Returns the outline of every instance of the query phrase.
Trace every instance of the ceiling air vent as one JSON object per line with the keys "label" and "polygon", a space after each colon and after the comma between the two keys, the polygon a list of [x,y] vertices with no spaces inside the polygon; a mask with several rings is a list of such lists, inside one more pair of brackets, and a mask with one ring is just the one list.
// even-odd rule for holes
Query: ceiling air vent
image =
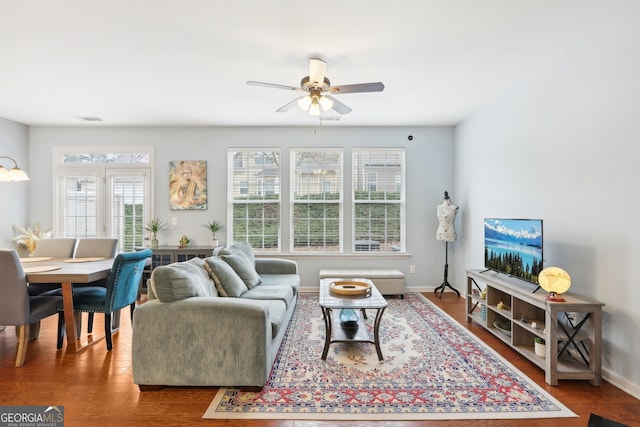
{"label": "ceiling air vent", "polygon": [[76,118],[82,121],[89,122],[99,122],[103,121],[101,118],[93,116],[81,116]]}

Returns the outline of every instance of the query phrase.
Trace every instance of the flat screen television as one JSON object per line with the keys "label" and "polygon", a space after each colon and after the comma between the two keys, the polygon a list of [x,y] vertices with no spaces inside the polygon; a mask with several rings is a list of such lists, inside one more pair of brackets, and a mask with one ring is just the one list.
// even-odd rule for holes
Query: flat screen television
{"label": "flat screen television", "polygon": [[543,268],[543,219],[519,219],[485,218],[484,225],[484,248],[485,268],[533,283],[538,285],[538,275]]}

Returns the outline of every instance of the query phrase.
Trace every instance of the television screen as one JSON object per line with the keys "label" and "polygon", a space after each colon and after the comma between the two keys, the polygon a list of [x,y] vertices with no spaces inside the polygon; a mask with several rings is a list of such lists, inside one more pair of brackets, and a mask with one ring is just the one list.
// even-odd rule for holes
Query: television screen
{"label": "television screen", "polygon": [[484,246],[485,268],[519,278],[538,285],[538,274],[543,268],[543,221],[539,219],[514,219],[486,218],[484,222]]}

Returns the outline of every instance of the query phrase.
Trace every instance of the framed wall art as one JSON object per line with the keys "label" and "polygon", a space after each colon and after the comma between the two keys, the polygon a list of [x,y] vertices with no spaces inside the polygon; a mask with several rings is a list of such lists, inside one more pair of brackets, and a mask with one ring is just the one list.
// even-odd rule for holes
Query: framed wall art
{"label": "framed wall art", "polygon": [[169,179],[170,204],[172,210],[200,210],[207,209],[207,168],[206,161],[192,161],[182,160],[180,161],[170,161],[170,181]]}

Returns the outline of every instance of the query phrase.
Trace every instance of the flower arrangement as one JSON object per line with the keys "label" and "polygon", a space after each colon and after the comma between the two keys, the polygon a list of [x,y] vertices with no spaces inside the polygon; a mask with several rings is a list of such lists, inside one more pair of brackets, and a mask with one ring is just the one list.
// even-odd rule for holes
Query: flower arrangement
{"label": "flower arrangement", "polygon": [[18,244],[18,246],[23,247],[28,251],[30,255],[33,254],[37,246],[38,240],[52,237],[52,232],[50,229],[46,230],[42,230],[38,222],[33,226],[29,226],[25,228],[15,225],[14,226],[15,231],[18,233],[12,240]]}

